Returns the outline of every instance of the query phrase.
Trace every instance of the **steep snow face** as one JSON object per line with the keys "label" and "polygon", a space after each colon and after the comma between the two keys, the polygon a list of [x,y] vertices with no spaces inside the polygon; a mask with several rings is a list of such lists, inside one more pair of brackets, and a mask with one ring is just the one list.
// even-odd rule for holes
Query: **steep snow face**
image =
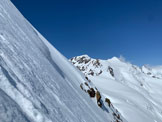
{"label": "steep snow face", "polygon": [[98,108],[86,94],[80,89],[79,85],[85,81],[84,76],[69,63],[66,58],[65,58],[40,35],[25,19],[14,6],[9,0],[0,0],[0,122],[67,122],[109,122],[110,120],[105,112]]}
{"label": "steep snow face", "polygon": [[109,98],[114,106],[115,106],[128,122],[161,122],[162,120],[162,85],[162,68],[161,66],[157,67],[152,67],[144,66],[141,68],[124,61],[118,58],[114,57],[111,59],[107,60],[93,59],[86,55],[82,55],[84,56],[79,56],[75,57],[70,60],[78,69],[84,73],[87,78],[91,80],[94,84],[101,92],[104,96]]}

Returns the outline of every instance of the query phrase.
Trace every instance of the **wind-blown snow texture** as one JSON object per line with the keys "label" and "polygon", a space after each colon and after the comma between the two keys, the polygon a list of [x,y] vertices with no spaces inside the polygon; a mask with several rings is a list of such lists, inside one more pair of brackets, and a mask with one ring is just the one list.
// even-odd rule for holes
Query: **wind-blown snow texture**
{"label": "wind-blown snow texture", "polygon": [[85,81],[84,76],[70,63],[35,30],[26,20],[9,0],[0,0],[0,122],[108,122],[110,121],[106,113],[105,113],[95,105],[89,97],[80,89],[79,85]]}
{"label": "wind-blown snow texture", "polygon": [[162,68],[161,66],[157,67],[153,67],[145,66],[141,67],[141,68],[131,64],[121,59],[114,57],[112,59],[106,60],[93,59],[86,55],[82,55],[84,56],[78,56],[71,59],[71,62],[90,79],[99,90],[104,96],[109,98],[113,104],[128,122],[162,122]]}

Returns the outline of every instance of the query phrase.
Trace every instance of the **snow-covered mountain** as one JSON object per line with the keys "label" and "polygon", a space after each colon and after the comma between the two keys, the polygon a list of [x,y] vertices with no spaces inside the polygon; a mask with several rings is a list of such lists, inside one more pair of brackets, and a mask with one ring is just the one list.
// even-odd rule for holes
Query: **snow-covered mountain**
{"label": "snow-covered mountain", "polygon": [[70,60],[77,68],[85,74],[85,77],[91,81],[101,93],[105,97],[109,98],[112,103],[114,106],[123,116],[128,122],[162,122],[162,67],[160,66],[156,67],[144,66],[140,67],[130,64],[132,63],[127,62],[122,59],[115,57],[111,58],[113,59],[103,60],[90,58],[88,55],[81,55],[83,56],[78,56],[71,59]]}
{"label": "snow-covered mountain", "polygon": [[[108,98],[106,107],[106,102],[101,101],[101,96],[97,90],[98,94],[98,102],[102,102],[102,107],[97,105],[97,93],[95,93],[96,97],[90,98],[89,95],[81,90],[80,85],[86,82],[85,76],[79,71],[46,40],[20,13],[16,8],[11,2],[10,0],[0,0],[0,122],[108,122],[113,121],[120,122],[125,120],[120,113],[114,108],[112,104],[108,108]],[[90,88],[93,84],[89,84]]]}

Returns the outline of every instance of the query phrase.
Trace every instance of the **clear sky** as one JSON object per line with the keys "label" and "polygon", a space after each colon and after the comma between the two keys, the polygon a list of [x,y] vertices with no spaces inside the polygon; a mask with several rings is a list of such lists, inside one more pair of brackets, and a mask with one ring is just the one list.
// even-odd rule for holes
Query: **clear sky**
{"label": "clear sky", "polygon": [[94,58],[108,59],[114,56],[118,57],[121,55],[134,64],[139,65],[147,64],[154,65],[162,65],[162,0],[11,0],[21,12],[33,25],[39,31],[64,55],[68,58],[79,55],[86,54]]}

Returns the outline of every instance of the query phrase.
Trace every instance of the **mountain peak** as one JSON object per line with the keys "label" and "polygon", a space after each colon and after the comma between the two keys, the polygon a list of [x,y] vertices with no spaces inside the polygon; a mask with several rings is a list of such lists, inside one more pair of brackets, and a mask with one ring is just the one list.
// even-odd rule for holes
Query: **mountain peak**
{"label": "mountain peak", "polygon": [[80,57],[87,58],[91,58],[89,55],[85,54],[78,56],[75,57]]}
{"label": "mountain peak", "polygon": [[112,57],[111,59],[108,59],[108,61],[116,62],[121,61],[120,59],[116,57]]}

